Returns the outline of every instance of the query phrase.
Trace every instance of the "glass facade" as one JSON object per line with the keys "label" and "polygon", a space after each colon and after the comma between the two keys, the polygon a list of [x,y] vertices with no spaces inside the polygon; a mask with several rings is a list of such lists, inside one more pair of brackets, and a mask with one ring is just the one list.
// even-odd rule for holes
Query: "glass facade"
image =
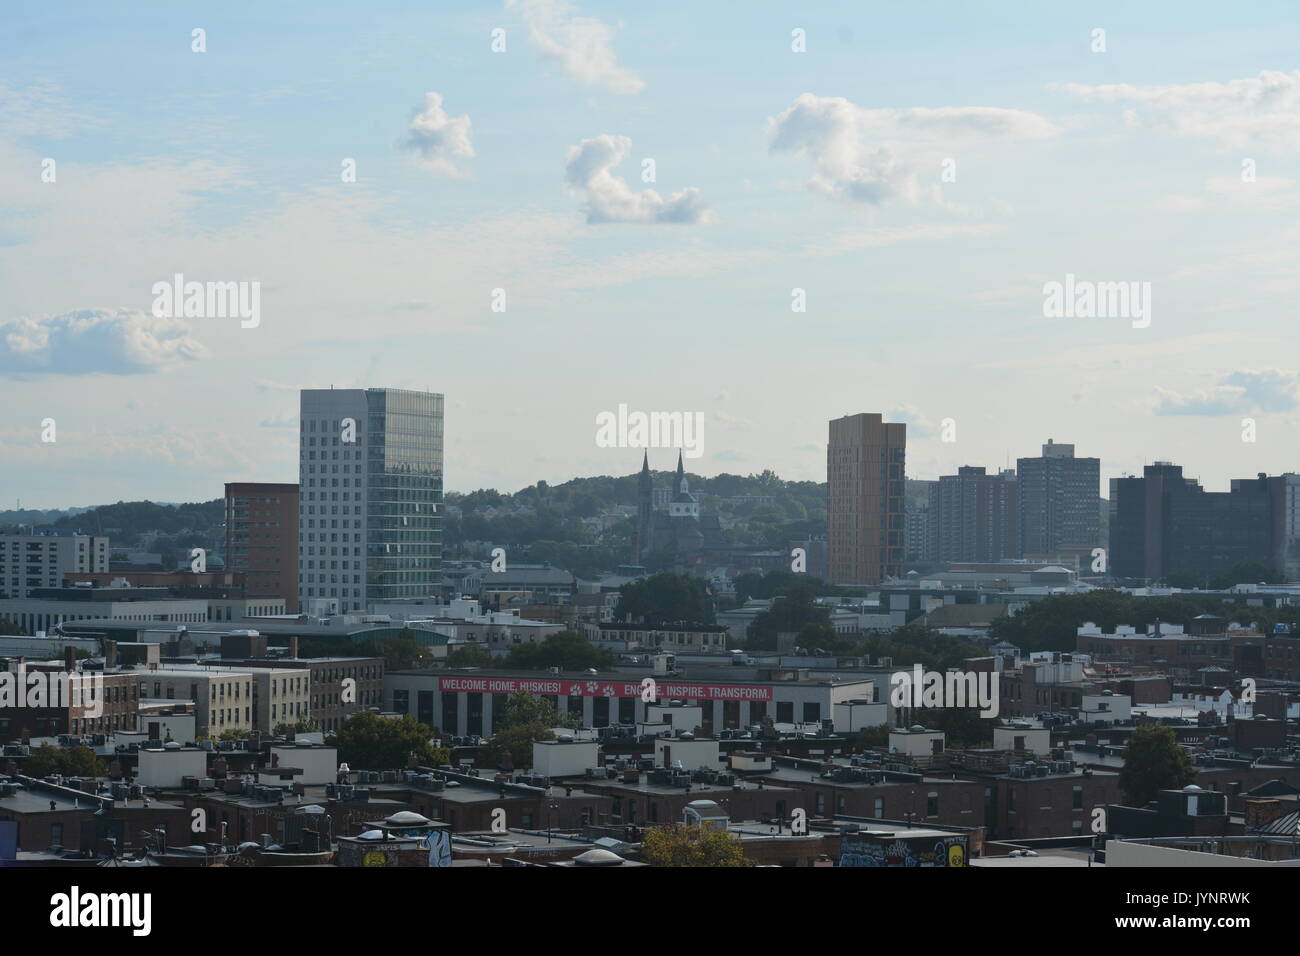
{"label": "glass facade", "polygon": [[392,389],[344,390],[303,390],[301,397],[299,540],[299,592],[303,609],[319,614],[364,611],[373,603],[409,598],[426,598],[438,594],[441,576],[441,503],[443,487],[443,395]]}
{"label": "glass facade", "polygon": [[434,595],[440,583],[442,539],[440,506],[443,489],[443,396],[429,393],[376,389],[367,391],[368,426],[366,430],[367,484],[366,599],[368,603]]}

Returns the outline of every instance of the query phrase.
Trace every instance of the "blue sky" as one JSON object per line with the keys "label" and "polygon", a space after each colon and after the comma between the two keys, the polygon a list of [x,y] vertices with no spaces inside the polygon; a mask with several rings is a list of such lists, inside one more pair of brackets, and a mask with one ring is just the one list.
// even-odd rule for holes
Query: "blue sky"
{"label": "blue sky", "polygon": [[[0,423],[0,503],[46,508],[145,497],[172,501],[219,497],[224,480],[295,480],[297,388],[378,385],[432,389],[447,394],[447,488],[501,487],[636,470],[641,452],[595,446],[595,415],[618,408],[705,413],[704,452],[692,468],[824,480],[827,419],[872,410],[909,423],[908,475],[931,478],[966,464],[1000,466],[1051,438],[1101,458],[1103,478],[1169,458],[1216,490],[1231,478],[1298,469],[1295,334],[1300,195],[1300,13],[1279,2],[1231,10],[1207,4],[650,4],[513,0],[509,3],[9,4],[0,47]],[[1139,329],[1123,318],[1044,318],[1043,286],[1070,273],[1087,280],[1151,282],[1152,324]],[[151,317],[152,285],[180,271],[188,280],[260,282],[261,320]],[[206,53],[191,52],[192,29],[205,30]],[[793,288],[805,290],[807,312],[791,312]],[[41,442],[43,419],[56,420],[57,441]],[[506,289],[506,311],[490,311],[494,288]],[[956,421],[956,442],[939,440],[945,418]],[[791,51],[793,29],[806,31],[806,52]],[[505,30],[505,53],[492,53],[492,30]],[[1240,440],[1245,417],[1256,421],[1255,442]],[[44,159],[56,161],[55,182],[41,180]],[[643,160],[654,159],[656,181],[642,182]],[[356,161],[355,183],[339,176],[346,159]]]}

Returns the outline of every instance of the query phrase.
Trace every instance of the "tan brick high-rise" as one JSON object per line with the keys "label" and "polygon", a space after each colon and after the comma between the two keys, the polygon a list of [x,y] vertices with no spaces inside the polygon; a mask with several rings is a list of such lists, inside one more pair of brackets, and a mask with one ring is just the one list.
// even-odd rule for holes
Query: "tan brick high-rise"
{"label": "tan brick high-rise", "polygon": [[881,414],[859,413],[830,421],[827,460],[828,501],[827,506],[828,582],[837,585],[871,585],[880,583],[888,575],[901,575],[904,558],[905,501],[904,480],[906,425],[902,423],[884,423]]}

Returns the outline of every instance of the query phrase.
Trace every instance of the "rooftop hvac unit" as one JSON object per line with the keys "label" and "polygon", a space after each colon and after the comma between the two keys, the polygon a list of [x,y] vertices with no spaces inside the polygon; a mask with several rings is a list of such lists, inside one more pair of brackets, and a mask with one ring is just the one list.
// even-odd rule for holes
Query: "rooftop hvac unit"
{"label": "rooftop hvac unit", "polygon": [[198,790],[199,786],[199,778],[192,776],[183,776],[181,781],[182,789],[194,791]]}
{"label": "rooftop hvac unit", "polygon": [[214,789],[215,783],[214,779],[210,777],[204,777],[199,779],[199,788],[203,790],[209,790]]}
{"label": "rooftop hvac unit", "polygon": [[370,800],[371,792],[369,788],[365,787],[360,787],[355,789],[354,795],[356,800],[360,802],[367,802]]}
{"label": "rooftop hvac unit", "polygon": [[16,795],[18,787],[17,783],[8,782],[0,783],[0,798],[9,797]]}

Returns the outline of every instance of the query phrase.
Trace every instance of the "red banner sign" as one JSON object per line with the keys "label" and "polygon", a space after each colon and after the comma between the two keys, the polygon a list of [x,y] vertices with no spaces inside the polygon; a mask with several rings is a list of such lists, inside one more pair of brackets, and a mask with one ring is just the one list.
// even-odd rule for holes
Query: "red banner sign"
{"label": "red banner sign", "polygon": [[[625,698],[642,696],[642,682],[558,679],[552,678],[479,677],[439,677],[439,691],[444,692],[464,692],[497,694],[528,693],[536,695]],[[656,700],[679,699],[713,701],[773,701],[773,687],[764,686],[656,681],[655,696]]]}

